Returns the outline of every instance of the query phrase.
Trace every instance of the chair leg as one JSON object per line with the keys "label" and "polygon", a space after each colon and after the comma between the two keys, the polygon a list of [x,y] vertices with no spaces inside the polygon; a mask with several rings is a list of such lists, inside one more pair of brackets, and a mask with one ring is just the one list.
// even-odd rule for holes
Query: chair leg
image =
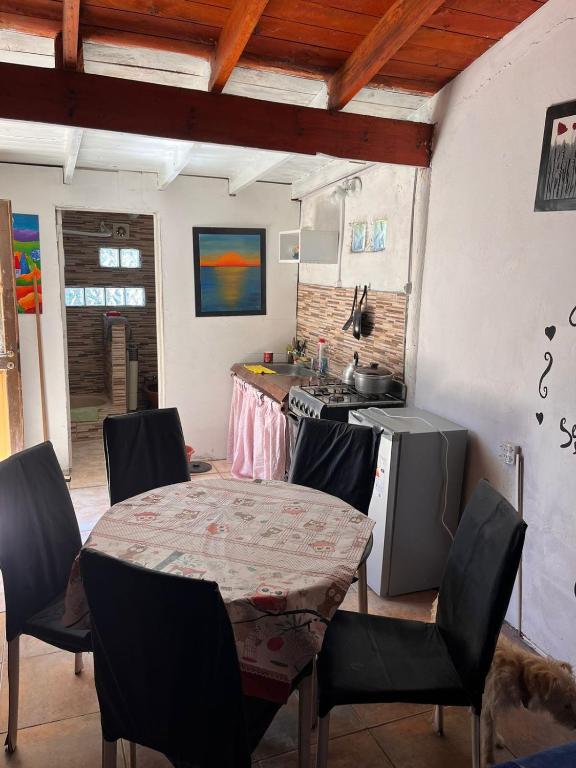
{"label": "chair leg", "polygon": [[440,736],[444,735],[444,720],[443,705],[436,705],[434,709],[434,730],[436,734]]}
{"label": "chair leg", "polygon": [[471,709],[472,733],[472,764],[473,768],[480,768],[481,764],[481,751],[480,728],[480,715],[476,713],[473,709]]}
{"label": "chair leg", "polygon": [[84,668],[83,657],[83,656],[82,652],[77,652],[79,653],[75,653],[75,675],[80,675]]}
{"label": "chair leg", "polygon": [[7,752],[12,753],[16,750],[17,742],[18,720],[19,692],[19,662],[20,658],[19,649],[19,636],[8,643],[8,665],[9,699],[8,730],[6,741]]}
{"label": "chair leg", "polygon": [[299,757],[298,764],[299,768],[310,768],[311,732],[312,724],[313,684],[313,674],[302,679],[298,687],[299,695],[299,723],[298,746]]}
{"label": "chair leg", "polygon": [[328,758],[329,738],[329,734],[330,712],[323,717],[319,718],[318,736],[317,751],[316,768],[327,768]]}
{"label": "chair leg", "polygon": [[358,571],[358,608],[360,613],[367,614],[368,612],[368,598],[367,583],[366,562],[360,564]]}
{"label": "chair leg", "polygon": [[136,749],[136,744],[135,742],[131,742],[129,743],[130,755],[130,768],[136,768],[137,766]]}
{"label": "chair leg", "polygon": [[117,741],[109,742],[102,737],[102,768],[116,768],[117,762]]}

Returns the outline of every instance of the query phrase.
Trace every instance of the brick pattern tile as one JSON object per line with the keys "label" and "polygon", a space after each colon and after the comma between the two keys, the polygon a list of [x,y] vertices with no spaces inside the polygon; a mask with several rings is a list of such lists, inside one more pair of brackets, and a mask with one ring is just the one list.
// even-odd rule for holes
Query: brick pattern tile
{"label": "brick pattern tile", "polygon": [[297,337],[307,342],[308,353],[315,355],[318,336],[326,337],[329,347],[329,370],[335,375],[339,375],[344,367],[352,360],[355,351],[359,352],[361,364],[367,365],[371,362],[377,362],[393,371],[400,378],[404,378],[404,362],[406,299],[404,294],[374,291],[368,291],[368,309],[374,323],[372,334],[357,341],[352,334],[352,327],[342,332],[342,327],[350,315],[353,300],[354,288],[337,288],[299,283],[298,292]]}

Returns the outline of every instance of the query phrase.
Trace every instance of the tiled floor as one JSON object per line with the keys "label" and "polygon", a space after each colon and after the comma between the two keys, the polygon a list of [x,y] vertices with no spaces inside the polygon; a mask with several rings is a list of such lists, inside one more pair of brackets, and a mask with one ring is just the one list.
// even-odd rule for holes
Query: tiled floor
{"label": "tiled floor", "polygon": [[[101,763],[98,705],[93,683],[92,659],[86,654],[84,673],[78,677],[73,674],[74,657],[28,637],[22,640],[20,719],[19,747],[11,758],[0,751],[0,768],[98,768]],[[439,738],[431,730],[431,712],[426,706],[391,704],[340,707],[334,710],[331,717],[330,768],[470,768],[469,718],[465,710],[447,709],[445,719],[445,737]],[[503,718],[500,729],[508,746],[499,755],[501,761],[574,739],[573,733],[556,725],[545,716],[523,710]],[[297,693],[277,716],[254,754],[254,765],[258,768],[297,768]],[[372,613],[418,619],[428,618],[432,593],[424,593],[399,599],[383,600],[371,592],[368,602]],[[72,489],[72,495],[84,540],[109,503],[106,486]],[[5,648],[0,642],[0,732],[5,732],[7,720],[7,685]],[[138,747],[138,768],[168,768],[169,762],[160,755]],[[226,461],[215,461],[211,477],[229,476]],[[343,604],[346,609],[357,610],[357,593],[354,585]],[[119,768],[128,768],[127,751],[124,744],[117,761]],[[4,636],[4,614],[0,614],[0,631]]]}

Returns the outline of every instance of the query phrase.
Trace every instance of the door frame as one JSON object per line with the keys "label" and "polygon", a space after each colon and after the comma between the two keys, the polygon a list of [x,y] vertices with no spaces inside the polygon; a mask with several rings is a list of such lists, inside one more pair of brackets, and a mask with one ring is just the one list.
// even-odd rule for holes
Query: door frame
{"label": "door frame", "polygon": [[90,206],[75,204],[55,205],[57,241],[60,282],[60,304],[62,316],[64,351],[65,381],[66,389],[66,415],[70,472],[72,461],[70,397],[68,359],[67,324],[65,300],[65,255],[63,239],[62,212],[67,211],[72,211],[96,213],[104,215],[107,213],[120,214],[128,216],[133,215],[151,216],[153,220],[154,236],[154,259],[156,306],[156,334],[157,356],[158,390],[158,407],[164,407],[165,401],[164,343],[163,330],[163,311],[164,307],[162,287],[162,259],[159,214],[157,210],[128,210],[124,208],[112,206],[107,206],[105,210],[100,206]]}
{"label": "door frame", "polygon": [[2,383],[0,390],[0,397],[7,396],[6,411],[9,428],[8,446],[3,447],[13,453],[22,450],[24,443],[24,430],[18,321],[16,298],[13,247],[11,201],[0,199],[0,322],[3,326],[5,352],[12,353],[13,357],[8,360],[8,366],[12,366],[1,373]]}

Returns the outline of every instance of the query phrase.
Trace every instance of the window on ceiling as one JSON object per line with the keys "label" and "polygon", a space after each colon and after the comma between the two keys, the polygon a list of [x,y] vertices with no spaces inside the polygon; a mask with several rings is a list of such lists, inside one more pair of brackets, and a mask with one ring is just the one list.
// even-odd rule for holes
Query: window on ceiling
{"label": "window on ceiling", "polygon": [[99,261],[100,267],[107,268],[128,268],[130,269],[141,268],[141,253],[140,249],[134,248],[119,248],[101,247],[99,250]]}
{"label": "window on ceiling", "polygon": [[93,307],[97,306],[120,307],[143,307],[146,303],[145,291],[144,287],[67,287],[65,289],[65,305],[68,307]]}

